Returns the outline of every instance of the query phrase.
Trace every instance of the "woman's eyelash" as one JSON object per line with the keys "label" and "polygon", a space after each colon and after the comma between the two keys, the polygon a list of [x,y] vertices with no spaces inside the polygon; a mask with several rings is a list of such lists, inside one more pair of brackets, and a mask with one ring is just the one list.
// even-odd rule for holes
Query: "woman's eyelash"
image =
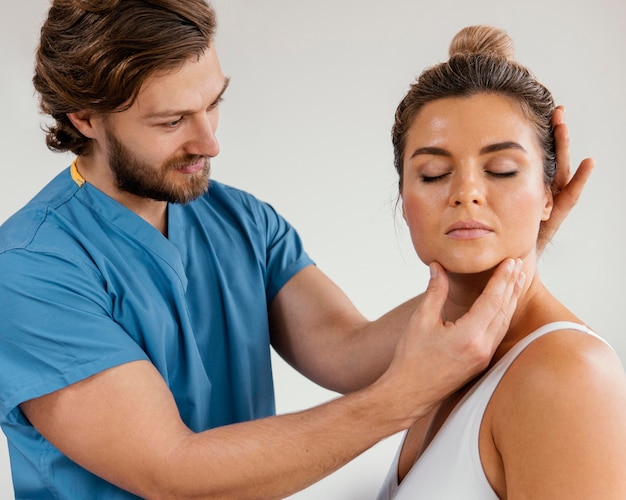
{"label": "woman's eyelash", "polygon": [[[488,171],[486,172],[489,176],[497,178],[510,178],[516,176],[518,173],[517,169],[513,171],[503,172],[492,172]],[[444,174],[433,176],[421,175],[422,182],[427,183],[432,183],[436,182],[445,178],[448,174]]]}
{"label": "woman's eyelash", "polygon": [[517,175],[518,171],[511,171],[507,172],[489,172],[489,175],[499,178],[508,178],[513,177]]}
{"label": "woman's eyelash", "polygon": [[433,176],[429,176],[423,175],[421,176],[422,182],[427,183],[431,183],[436,182],[444,178],[444,177],[449,174],[441,174],[443,175]]}

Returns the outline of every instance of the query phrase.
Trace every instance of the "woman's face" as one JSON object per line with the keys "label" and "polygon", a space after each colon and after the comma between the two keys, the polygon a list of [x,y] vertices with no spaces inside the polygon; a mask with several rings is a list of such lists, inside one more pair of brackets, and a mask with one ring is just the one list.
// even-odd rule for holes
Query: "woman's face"
{"label": "woman's face", "polygon": [[425,105],[415,119],[408,133],[403,160],[403,185],[402,190],[403,214],[409,227],[413,244],[420,259],[427,264],[436,260],[450,273],[475,273],[489,270],[508,257],[523,258],[534,254],[540,222],[549,218],[552,206],[552,196],[543,179],[543,154],[533,127],[513,100],[498,94],[478,94],[470,97],[446,98]]}

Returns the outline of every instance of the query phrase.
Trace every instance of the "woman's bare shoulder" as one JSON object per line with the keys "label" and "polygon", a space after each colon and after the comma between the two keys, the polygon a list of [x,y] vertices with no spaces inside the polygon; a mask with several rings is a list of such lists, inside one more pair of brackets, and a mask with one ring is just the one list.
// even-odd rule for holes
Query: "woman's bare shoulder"
{"label": "woman's bare shoulder", "polygon": [[620,359],[610,346],[595,336],[575,330],[564,329],[552,332],[533,341],[511,365],[494,394],[486,415],[487,431],[506,472],[506,490],[537,498],[555,498],[554,494],[561,498],[626,498],[626,481],[623,477],[623,465],[626,460],[626,375]]}
{"label": "woman's bare shoulder", "polygon": [[626,374],[620,359],[616,353],[605,341],[591,334],[572,329],[562,329],[548,333],[530,343],[511,365],[496,392],[503,396],[503,402],[507,401],[507,394],[512,395],[517,403],[524,401],[528,410],[537,409],[537,405],[541,405],[550,401],[552,407],[560,400],[572,402],[590,400],[615,391],[615,395],[622,393],[626,394]]}
{"label": "woman's bare shoulder", "polygon": [[510,383],[514,383],[521,391],[525,387],[532,392],[545,388],[547,384],[557,384],[552,389],[556,388],[567,381],[563,389],[577,382],[583,384],[601,380],[607,377],[611,379],[624,376],[624,369],[620,359],[616,353],[607,342],[596,336],[573,328],[563,328],[546,334],[531,342],[518,357],[512,365],[507,375]]}

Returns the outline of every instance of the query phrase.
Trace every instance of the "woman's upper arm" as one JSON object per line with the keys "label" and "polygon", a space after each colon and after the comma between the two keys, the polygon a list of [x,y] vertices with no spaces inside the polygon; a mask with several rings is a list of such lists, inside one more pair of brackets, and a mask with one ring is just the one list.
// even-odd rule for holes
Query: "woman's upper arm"
{"label": "woman's upper arm", "polygon": [[546,499],[561,498],[585,498],[626,499],[626,378],[622,365],[613,351],[598,339],[581,333],[573,343],[570,335],[550,335],[535,341],[510,369],[505,378],[507,396],[498,400],[501,404],[494,416],[492,427],[494,442],[503,459],[507,499],[526,498]]}

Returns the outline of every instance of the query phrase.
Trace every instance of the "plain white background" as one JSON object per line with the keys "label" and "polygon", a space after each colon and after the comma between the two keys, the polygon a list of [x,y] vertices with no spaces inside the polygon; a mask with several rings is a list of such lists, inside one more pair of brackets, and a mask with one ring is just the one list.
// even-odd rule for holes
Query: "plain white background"
{"label": "plain white background", "polygon": [[[298,228],[313,259],[343,288],[365,314],[373,319],[426,287],[427,270],[414,256],[408,235],[394,207],[397,193],[389,135],[394,109],[410,82],[423,68],[446,59],[448,42],[461,27],[475,23],[492,24],[506,29],[515,41],[518,61],[528,65],[566,107],[574,162],[593,155],[598,165],[582,199],[542,258],[541,275],[556,295],[616,348],[623,361],[626,357],[626,342],[622,334],[623,287],[626,280],[623,244],[625,167],[623,163],[626,65],[626,4],[621,0],[529,0],[522,2],[495,0],[421,2],[416,0],[318,0],[314,2],[292,0],[215,0],[220,23],[217,46],[225,73],[233,77],[223,105],[219,133],[223,153],[213,162],[215,178],[247,190],[270,202]],[[46,151],[35,98],[30,81],[38,29],[48,7],[48,0],[4,1],[0,25],[0,93],[2,165],[0,169],[0,222],[4,221],[72,159]],[[395,435],[320,483],[292,497],[296,499],[340,498],[350,500],[374,498],[399,442]],[[309,383],[276,358],[275,371],[279,412],[302,409],[336,396]],[[4,434],[0,442],[0,500],[13,498]]]}

